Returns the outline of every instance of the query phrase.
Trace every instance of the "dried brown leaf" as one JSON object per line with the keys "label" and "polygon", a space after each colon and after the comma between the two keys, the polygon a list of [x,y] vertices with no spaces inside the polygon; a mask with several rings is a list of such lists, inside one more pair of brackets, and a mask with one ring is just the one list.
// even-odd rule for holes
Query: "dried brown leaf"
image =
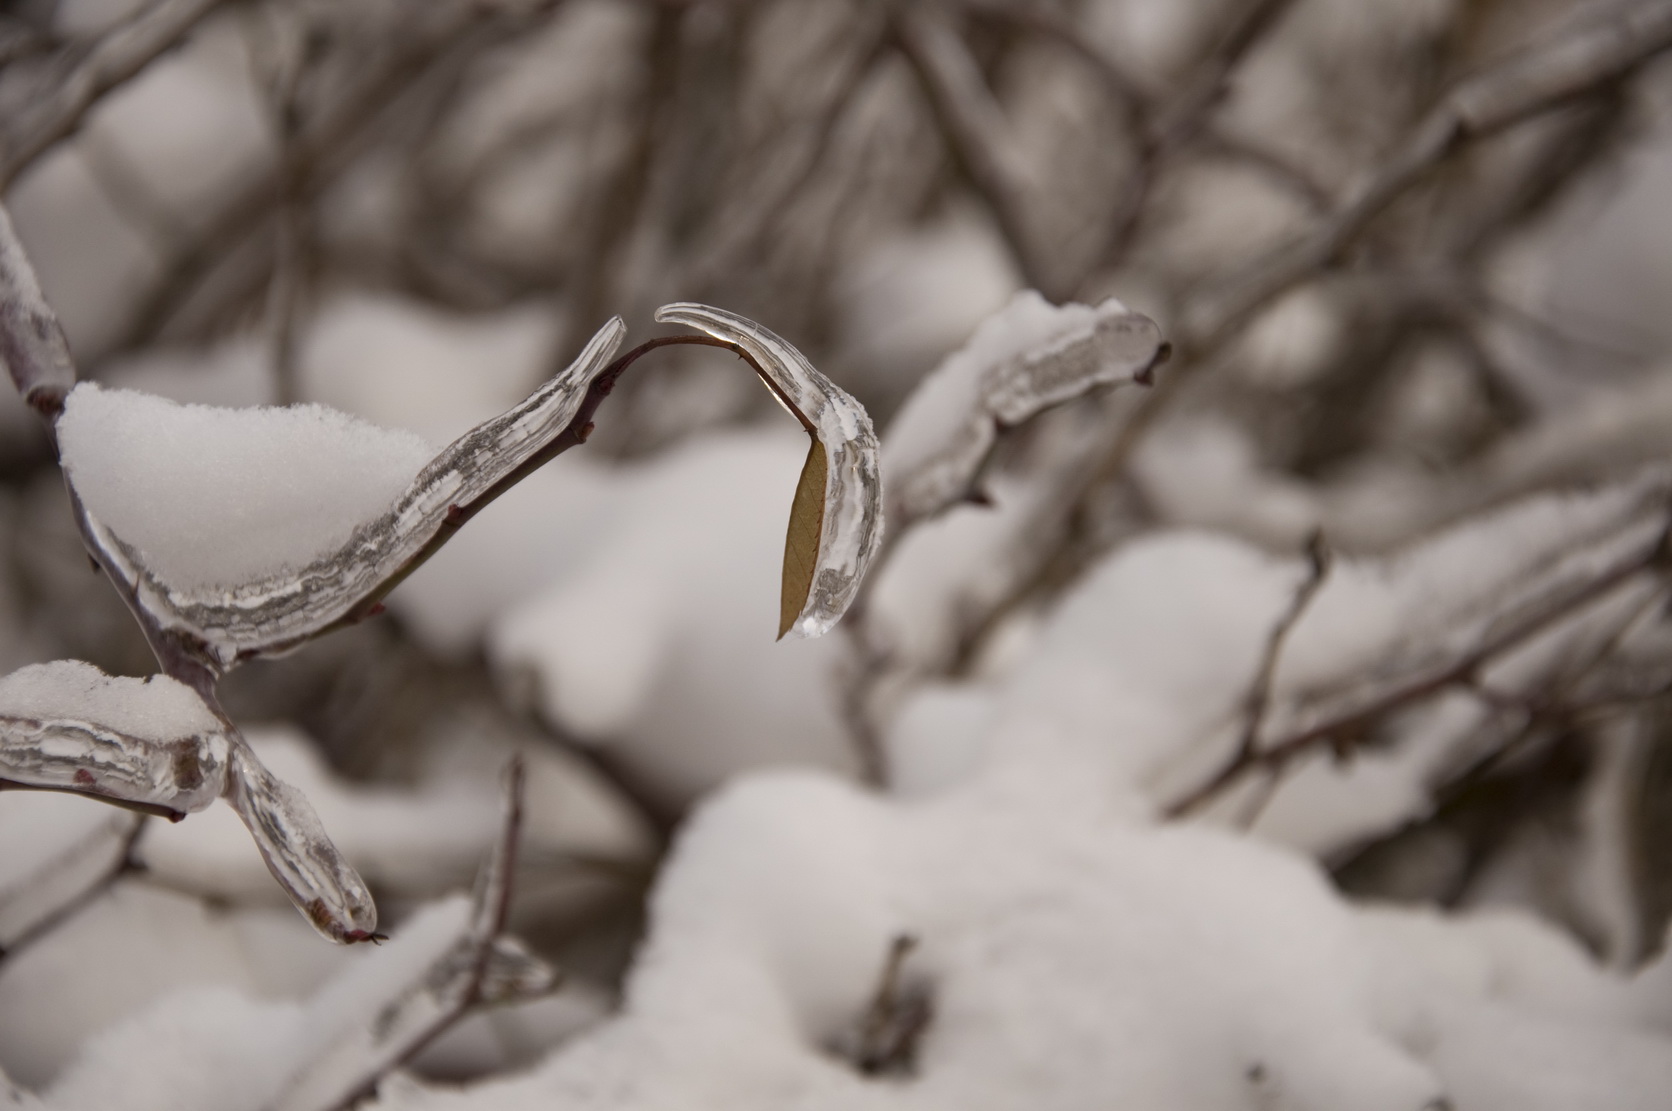
{"label": "dried brown leaf", "polygon": [[779,640],[793,627],[805,606],[812,589],[823,530],[828,461],[823,445],[818,438],[812,436],[808,455],[798,481],[789,518],[782,574]]}

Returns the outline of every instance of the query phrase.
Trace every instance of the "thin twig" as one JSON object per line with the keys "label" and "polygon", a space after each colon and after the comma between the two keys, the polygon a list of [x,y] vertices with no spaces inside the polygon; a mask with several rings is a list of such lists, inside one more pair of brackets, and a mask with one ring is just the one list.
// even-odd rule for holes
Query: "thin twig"
{"label": "thin twig", "polygon": [[1332,565],[1331,554],[1325,543],[1322,532],[1313,532],[1307,546],[1308,568],[1306,576],[1296,589],[1288,607],[1269,633],[1259,664],[1245,700],[1245,717],[1234,760],[1251,759],[1259,748],[1259,735],[1269,708],[1276,667],[1289,634],[1325,582]]}

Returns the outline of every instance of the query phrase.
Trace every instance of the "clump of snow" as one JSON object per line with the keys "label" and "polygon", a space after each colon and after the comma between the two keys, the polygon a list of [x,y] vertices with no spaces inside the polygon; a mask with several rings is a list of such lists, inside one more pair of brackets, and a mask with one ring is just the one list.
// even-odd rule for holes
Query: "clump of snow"
{"label": "clump of snow", "polygon": [[1210,418],[1186,418],[1145,437],[1133,457],[1131,472],[1158,516],[1170,524],[1221,529],[1277,550],[1298,550],[1319,523],[1322,511],[1307,486],[1260,464],[1251,441],[1239,426]]}
{"label": "clump of snow", "polygon": [[574,452],[528,476],[489,505],[391,595],[389,603],[419,640],[433,651],[450,656],[466,655],[477,649],[493,619],[569,575],[621,517],[617,501],[626,494],[613,469],[584,452]]}
{"label": "clump of snow", "polygon": [[842,367],[852,367],[871,395],[882,389],[898,389],[901,379],[910,382],[963,341],[990,314],[1000,310],[1021,283],[1002,241],[986,223],[972,215],[960,214],[908,234],[892,236],[876,244],[845,268],[841,296]]}
{"label": "clump of snow", "polygon": [[435,452],[415,434],[384,429],[316,404],[283,408],[226,409],[176,404],[157,397],[83,383],[71,392],[58,427],[62,459],[73,488],[93,515],[140,552],[149,570],[175,587],[230,585],[299,566],[346,543],[356,527],[388,510]]}
{"label": "clump of snow", "polygon": [[6,949],[63,910],[122,859],[138,817],[105,807],[88,805],[85,800],[53,793],[9,792],[0,796],[0,843],[6,850],[0,857],[0,950]]}
{"label": "clump of snow", "polygon": [[194,690],[167,676],[157,675],[143,679],[111,676],[82,661],[62,660],[28,666],[0,679],[0,717],[18,717],[44,721],[63,720],[92,723],[139,739],[161,742],[221,732],[222,724]]}

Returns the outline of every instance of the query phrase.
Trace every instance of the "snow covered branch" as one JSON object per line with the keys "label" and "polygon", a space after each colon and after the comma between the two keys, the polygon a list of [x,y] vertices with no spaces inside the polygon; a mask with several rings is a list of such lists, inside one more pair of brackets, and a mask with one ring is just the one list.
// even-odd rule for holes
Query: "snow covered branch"
{"label": "snow covered branch", "polygon": [[[1189,815],[1256,770],[1275,777],[1303,754],[1327,747],[1346,760],[1381,720],[1452,688],[1478,686],[1486,668],[1563,622],[1592,609],[1631,582],[1646,574],[1664,577],[1672,566],[1672,520],[1652,543],[1576,583],[1561,583],[1547,596],[1519,606],[1492,622],[1476,644],[1448,659],[1381,682],[1355,684],[1344,706],[1269,741],[1258,737],[1259,718],[1252,716],[1232,758],[1206,781],[1169,805],[1168,812],[1174,818]],[[1321,581],[1321,573],[1311,575],[1268,642],[1274,653]],[[1262,679],[1269,688],[1269,664],[1262,662]]]}

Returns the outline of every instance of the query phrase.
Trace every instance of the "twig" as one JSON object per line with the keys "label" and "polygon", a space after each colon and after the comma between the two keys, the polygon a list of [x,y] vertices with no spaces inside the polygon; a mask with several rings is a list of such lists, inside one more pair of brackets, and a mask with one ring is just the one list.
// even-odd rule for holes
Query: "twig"
{"label": "twig", "polygon": [[1529,50],[1460,84],[1433,109],[1382,165],[1362,182],[1333,214],[1190,306],[1184,318],[1190,351],[1213,350],[1264,306],[1308,275],[1332,264],[1365,226],[1419,180],[1464,144],[1481,140],[1625,75],[1672,45],[1672,3],[1656,3],[1619,10],[1553,42]]}
{"label": "twig", "polygon": [[[380,610],[383,599],[451,539],[478,512],[536,470],[564,452],[586,442],[593,430],[596,410],[613,391],[618,378],[641,357],[654,349],[674,345],[696,345],[723,348],[745,360],[768,387],[777,391],[763,367],[741,346],[701,334],[655,337],[622,354],[593,379],[570,424],[539,451],[480,496],[452,507],[445,522],[431,540],[400,568],[377,584],[342,619],[310,635],[309,639],[358,622]],[[792,406],[787,406],[806,426],[808,420]]]}
{"label": "twig", "polygon": [[1260,749],[1240,750],[1208,780],[1168,806],[1168,817],[1184,817],[1198,810],[1254,768],[1279,769],[1309,750],[1326,745],[1340,746],[1363,734],[1376,721],[1454,686],[1471,684],[1487,664],[1515,649],[1565,619],[1602,599],[1641,573],[1663,570],[1672,562],[1672,524],[1668,525],[1645,551],[1622,560],[1581,585],[1538,606],[1485,637],[1475,647],[1448,663],[1425,669],[1362,701],[1356,706],[1299,729]]}
{"label": "twig", "polygon": [[35,102],[8,127],[0,144],[0,194],[37,158],[79,128],[88,111],[106,94],[139,74],[154,60],[180,43],[203,19],[225,4],[228,0],[158,0],[138,15],[101,37],[71,71],[54,84],[51,94]]}
{"label": "twig", "polygon": [[861,1073],[871,1077],[909,1070],[916,1044],[931,1016],[930,1004],[924,992],[910,990],[904,981],[904,962],[918,946],[918,939],[908,934],[900,934],[893,939],[874,995],[863,1019],[854,1051],[854,1063]]}
{"label": "twig", "polygon": [[1289,634],[1325,582],[1332,565],[1331,554],[1320,531],[1314,531],[1307,545],[1308,568],[1306,576],[1296,590],[1287,609],[1269,633],[1261,658],[1245,700],[1245,718],[1234,760],[1251,759],[1259,747],[1259,735],[1269,708],[1276,667]]}

